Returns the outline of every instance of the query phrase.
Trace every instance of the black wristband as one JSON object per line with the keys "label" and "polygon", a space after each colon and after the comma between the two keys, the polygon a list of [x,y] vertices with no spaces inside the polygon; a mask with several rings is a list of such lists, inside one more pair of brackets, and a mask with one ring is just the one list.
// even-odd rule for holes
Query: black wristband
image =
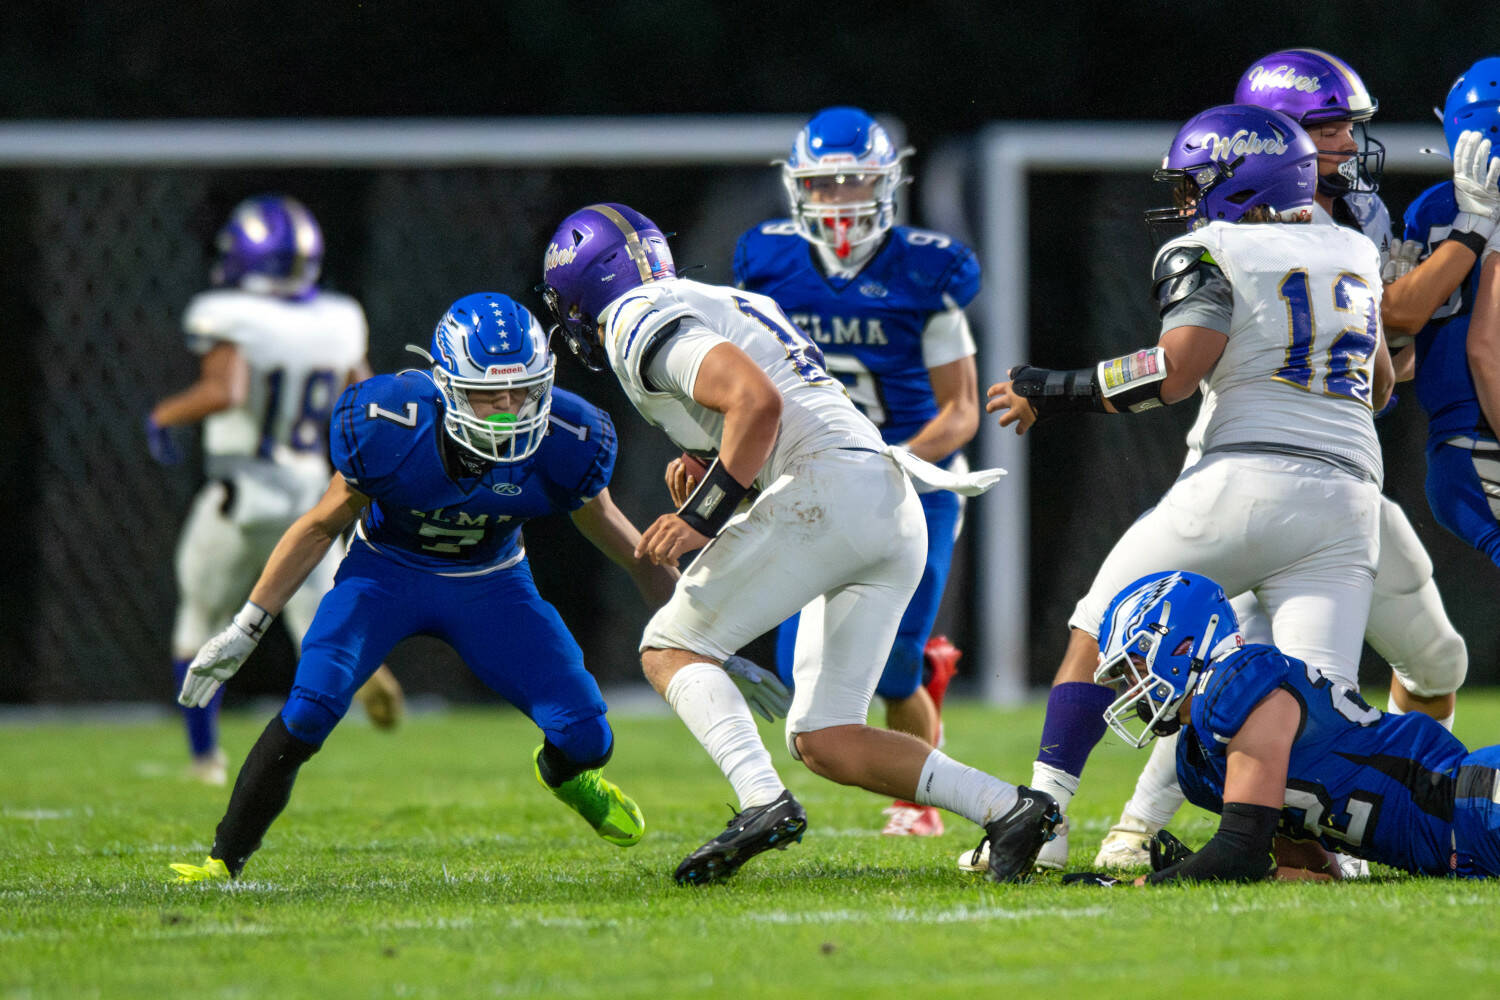
{"label": "black wristband", "polygon": [[1095,368],[1072,370],[1054,370],[1023,364],[1012,368],[1009,373],[1013,393],[1028,400],[1038,420],[1061,413],[1080,412],[1106,412]]}
{"label": "black wristband", "polygon": [[1259,881],[1269,876],[1275,865],[1270,853],[1281,810],[1272,807],[1231,802],[1224,805],[1220,825],[1215,835],[1201,850],[1182,861],[1147,876],[1148,885],[1173,881]]}
{"label": "black wristband", "polygon": [[723,467],[720,460],[716,458],[706,472],[701,482],[676,513],[686,523],[696,531],[710,538],[716,536],[734,513],[740,502],[750,491],[750,487],[740,485]]}
{"label": "black wristband", "polygon": [[1463,231],[1453,230],[1442,242],[1454,241],[1463,245],[1475,253],[1476,257],[1482,256],[1487,242],[1486,238],[1472,231]]}

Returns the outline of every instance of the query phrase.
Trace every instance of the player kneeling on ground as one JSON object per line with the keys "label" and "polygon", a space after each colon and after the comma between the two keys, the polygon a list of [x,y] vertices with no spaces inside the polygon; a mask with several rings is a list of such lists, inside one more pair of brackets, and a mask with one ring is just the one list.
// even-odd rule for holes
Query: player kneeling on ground
{"label": "player kneeling on ground", "polygon": [[640,536],[606,490],[616,458],[616,433],[606,413],[571,393],[553,388],[555,361],[541,327],[526,309],[500,293],[478,293],[457,300],[436,326],[431,343],[432,368],[375,377],[345,390],[333,411],[331,440],[336,471],[322,500],[283,535],[245,605],[230,625],[204,645],[190,667],[179,698],[184,705],[204,705],[248,657],[285,601],[348,525],[358,519],[355,538],[307,634],[290,697],[254,746],[240,772],[205,865],[173,864],[183,882],[237,876],[290,796],[298,770],[320,747],[347,710],[352,696],[397,641],[420,632],[448,641],[486,685],[527,714],[546,736],[533,758],[536,778],[611,843],[627,848],[640,840],[646,827],[637,804],[601,775],[614,747],[604,701],[578,646],[554,608],[537,594],[519,530],[528,518],[567,511],[582,534],[630,574],[651,605],[661,604],[671,592],[676,572],[632,556]]}
{"label": "player kneeling on ground", "polygon": [[[1336,851],[1417,874],[1486,877],[1500,876],[1500,745],[1471,752],[1439,723],[1424,713],[1389,715],[1367,705],[1355,691],[1270,645],[1243,645],[1233,610],[1218,583],[1194,573],[1153,572],[1116,594],[1102,621],[1096,682],[1124,689],[1104,713],[1110,728],[1136,748],[1180,730],[1176,769],[1189,801],[1223,816],[1218,831],[1203,849],[1191,854],[1169,835],[1160,834],[1152,852],[1155,871],[1136,884],[1178,881],[1254,881],[1272,876],[1333,878],[1335,870],[1322,851]],[[1301,856],[1292,861],[1281,849],[1273,862],[1273,840],[1279,832]],[[1114,878],[1079,872],[1069,880],[1113,885]]]}

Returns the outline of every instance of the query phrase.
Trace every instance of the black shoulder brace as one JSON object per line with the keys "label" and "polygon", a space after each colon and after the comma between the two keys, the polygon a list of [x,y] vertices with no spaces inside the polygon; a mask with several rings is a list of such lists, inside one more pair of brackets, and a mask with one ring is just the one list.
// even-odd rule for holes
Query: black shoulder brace
{"label": "black shoulder brace", "polygon": [[1210,276],[1222,273],[1205,247],[1198,244],[1181,244],[1158,256],[1154,267],[1152,293],[1157,302],[1159,315],[1165,314],[1168,310],[1203,286]]}

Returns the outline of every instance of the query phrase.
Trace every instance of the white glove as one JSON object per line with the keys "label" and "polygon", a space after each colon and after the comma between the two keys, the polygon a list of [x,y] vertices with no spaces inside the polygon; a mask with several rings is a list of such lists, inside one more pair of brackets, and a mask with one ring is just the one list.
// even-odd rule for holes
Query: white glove
{"label": "white glove", "polygon": [[1500,158],[1491,157],[1491,142],[1478,131],[1464,131],[1454,145],[1454,193],[1459,213],[1452,224],[1455,232],[1472,232],[1486,240],[1495,233],[1500,214]]}
{"label": "white glove", "polygon": [[1397,239],[1392,241],[1388,249],[1382,256],[1381,276],[1383,283],[1390,284],[1415,268],[1419,262],[1423,245],[1422,241]]}
{"label": "white glove", "polygon": [[233,676],[256,647],[275,617],[248,600],[228,626],[205,643],[190,664],[177,700],[184,707],[205,707],[223,683]]}
{"label": "white glove", "polygon": [[791,694],[774,672],[766,670],[744,657],[733,655],[724,661],[723,667],[732,678],[751,708],[770,722],[785,717],[791,704]]}

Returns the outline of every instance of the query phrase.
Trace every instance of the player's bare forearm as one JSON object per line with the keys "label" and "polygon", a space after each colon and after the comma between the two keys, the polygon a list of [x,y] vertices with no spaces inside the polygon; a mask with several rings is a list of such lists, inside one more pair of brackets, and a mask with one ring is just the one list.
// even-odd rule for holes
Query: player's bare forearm
{"label": "player's bare forearm", "polygon": [[243,404],[249,393],[249,365],[234,344],[221,343],[210,350],[201,361],[199,378],[193,385],[158,402],[151,412],[151,418],[160,428],[195,424],[210,415]]}
{"label": "player's bare forearm", "polygon": [[1482,413],[1491,428],[1500,431],[1500,254],[1490,254],[1482,267],[1466,341],[1467,358]]}
{"label": "player's bare forearm", "polygon": [[929,377],[939,412],[905,443],[913,454],[928,461],[937,461],[968,444],[978,430],[979,414],[976,365],[973,357],[969,356],[950,363],[929,369]]}
{"label": "player's bare forearm", "polygon": [[750,357],[733,344],[723,343],[710,350],[701,363],[692,392],[695,401],[724,415],[724,422],[719,451],[720,466],[743,487],[752,484],[771,453],[779,430],[782,405],[781,395],[769,378]]}
{"label": "player's bare forearm", "polygon": [[326,554],[333,543],[369,502],[368,498],[352,489],[339,473],[335,473],[328,489],[315,507],[297,519],[279,539],[248,599],[271,614],[278,614]]}
{"label": "player's bare forearm", "polygon": [[1294,696],[1279,689],[1260,700],[1228,745],[1223,801],[1280,809],[1284,802],[1290,748],[1301,720],[1300,710]]}
{"label": "player's bare forearm", "polygon": [[1446,301],[1463,281],[1475,263],[1474,251],[1455,240],[1448,240],[1439,244],[1432,254],[1410,271],[1384,287],[1381,304],[1381,317],[1384,328],[1390,333],[1412,335],[1421,330],[1429,321],[1434,311]]}
{"label": "player's bare forearm", "polygon": [[678,573],[675,567],[657,565],[635,553],[642,536],[630,520],[614,503],[607,488],[572,514],[572,519],[579,532],[610,560],[629,574],[648,606],[654,609],[665,603],[674,589]]}

